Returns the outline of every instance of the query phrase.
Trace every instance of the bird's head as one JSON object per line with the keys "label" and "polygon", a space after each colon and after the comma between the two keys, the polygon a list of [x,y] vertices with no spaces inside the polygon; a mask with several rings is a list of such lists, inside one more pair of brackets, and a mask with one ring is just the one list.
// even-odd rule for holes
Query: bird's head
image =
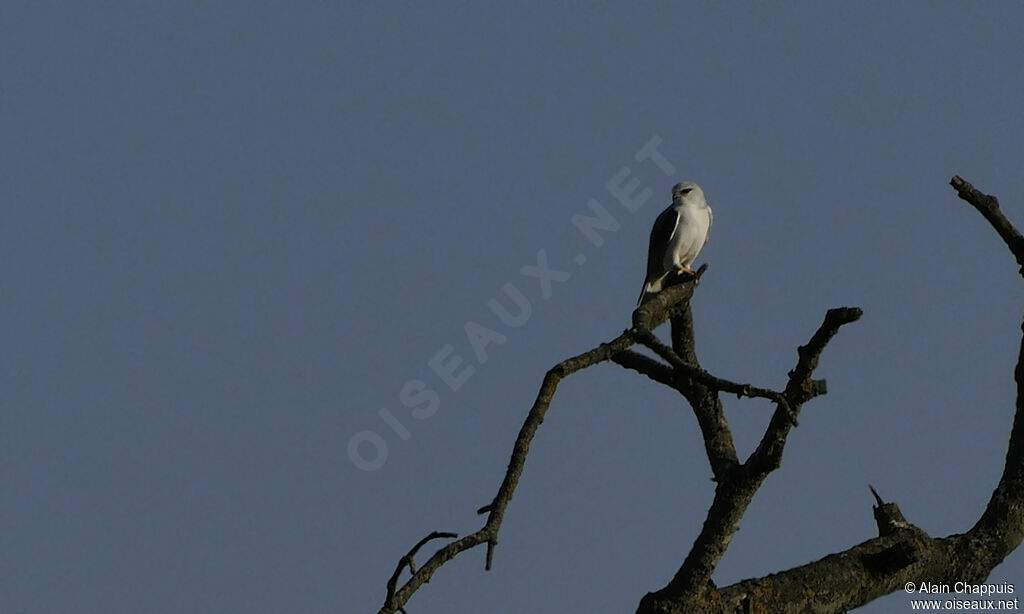
{"label": "bird's head", "polygon": [[672,190],[672,197],[674,201],[679,200],[690,200],[692,197],[703,198],[703,193],[700,187],[695,182],[689,181],[685,181],[675,185]]}

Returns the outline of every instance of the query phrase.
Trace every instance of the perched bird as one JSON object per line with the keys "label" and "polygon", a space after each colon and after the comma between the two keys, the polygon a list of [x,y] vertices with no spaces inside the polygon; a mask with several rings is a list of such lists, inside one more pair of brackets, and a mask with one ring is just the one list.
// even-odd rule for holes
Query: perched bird
{"label": "perched bird", "polygon": [[637,304],[643,304],[646,295],[660,292],[668,274],[694,273],[690,267],[708,240],[713,216],[700,187],[695,182],[681,182],[672,188],[673,203],[658,216],[651,231],[646,279]]}

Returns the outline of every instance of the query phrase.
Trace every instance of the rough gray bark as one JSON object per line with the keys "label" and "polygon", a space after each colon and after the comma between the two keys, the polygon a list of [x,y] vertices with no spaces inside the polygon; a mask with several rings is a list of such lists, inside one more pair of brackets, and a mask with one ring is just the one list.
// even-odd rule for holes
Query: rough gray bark
{"label": "rough gray bark", "polygon": [[[545,375],[534,403],[516,439],[506,475],[493,501],[478,511],[488,517],[481,529],[440,548],[417,570],[412,557],[430,539],[457,537],[452,533],[432,532],[403,557],[387,585],[387,596],[379,614],[401,611],[412,595],[442,565],[464,551],[486,543],[488,570],[505,511],[521,476],[531,442],[551,404],[559,382],[575,372],[609,360],[680,392],[694,410],[717,487],[704,526],[677,572],[666,586],[642,597],[637,614],[843,613],[902,588],[908,582],[979,583],[1024,540],[1024,337],[1015,372],[1017,387],[1016,409],[1003,475],[982,516],[967,532],[935,539],[906,520],[895,503],[886,503],[875,493],[878,504],[874,509],[879,536],[803,566],[719,588],[710,580],[745,512],[765,478],[780,465],[786,442],[804,404],[827,391],[824,380],[811,379],[820,355],[839,328],[860,318],[858,308],[832,308],[807,344],[799,347],[797,362],[782,392],[718,378],[702,369],[696,351],[689,301],[706,265],[693,277],[680,277],[673,286],[652,297],[633,313],[633,326],[614,339],[556,365]],[[740,461],[722,408],[720,393],[769,399],[777,406],[760,443],[745,461]],[[961,198],[975,207],[996,230],[1024,271],[1024,238],[1000,211],[996,198],[982,193],[956,175],[950,182]],[[672,348],[663,344],[650,332],[667,320],[672,320]],[[630,351],[636,343],[651,349],[661,361]],[[399,589],[396,581],[406,566],[412,575]]]}

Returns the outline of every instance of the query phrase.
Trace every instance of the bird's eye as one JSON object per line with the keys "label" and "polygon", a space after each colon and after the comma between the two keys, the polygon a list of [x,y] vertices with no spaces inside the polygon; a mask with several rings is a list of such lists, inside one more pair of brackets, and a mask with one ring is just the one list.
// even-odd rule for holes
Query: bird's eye
{"label": "bird's eye", "polygon": [[681,190],[682,195],[683,194],[687,194],[692,191],[692,188],[688,188]]}

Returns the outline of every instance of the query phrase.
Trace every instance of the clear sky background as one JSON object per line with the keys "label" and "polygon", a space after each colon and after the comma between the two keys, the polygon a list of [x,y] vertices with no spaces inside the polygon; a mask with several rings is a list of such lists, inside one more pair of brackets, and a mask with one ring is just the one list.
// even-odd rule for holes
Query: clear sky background
{"label": "clear sky background", "polygon": [[[979,517],[1000,474],[1012,417],[1022,295],[1015,262],[987,224],[947,186],[954,173],[999,196],[1009,217],[1024,227],[1023,7],[1018,3],[832,3],[781,9],[760,4],[519,5],[276,3],[5,3],[0,10],[0,549],[0,612],[375,612],[399,556],[430,530],[473,532],[500,482],[517,432],[546,369],[627,329],[643,277],[649,229],[677,180],[699,181],[716,213],[711,241],[698,261],[712,265],[693,301],[701,359],[718,376],[778,388],[828,307],[861,306],[865,316],[832,341],[817,373],[829,381],[829,394],[807,405],[780,468],[763,486],[714,578],[721,585],[806,563],[875,536],[869,482],[932,536],[964,531]],[[632,612],[645,592],[664,586],[688,551],[711,502],[713,483],[691,410],[676,394],[613,364],[565,380],[533,447],[488,574],[481,548],[444,567],[410,602],[410,612]],[[725,399],[741,455],[749,453],[771,414],[768,403]],[[598,200],[620,226],[595,247],[570,221]],[[634,214],[623,208],[605,187],[624,168],[653,196]],[[486,306],[494,298],[511,308],[504,284],[513,284],[531,304],[527,321],[510,328]],[[447,347],[473,373],[454,391],[427,364]],[[551,283],[550,295],[520,268],[537,264],[539,251],[569,278]],[[1018,550],[991,575],[1024,591],[1024,552]],[[465,336],[471,321],[502,336],[478,357]],[[634,154],[653,137],[675,171],[669,175]],[[894,594],[862,612],[910,611],[907,595]],[[436,392],[437,405],[403,404],[406,385]]]}

